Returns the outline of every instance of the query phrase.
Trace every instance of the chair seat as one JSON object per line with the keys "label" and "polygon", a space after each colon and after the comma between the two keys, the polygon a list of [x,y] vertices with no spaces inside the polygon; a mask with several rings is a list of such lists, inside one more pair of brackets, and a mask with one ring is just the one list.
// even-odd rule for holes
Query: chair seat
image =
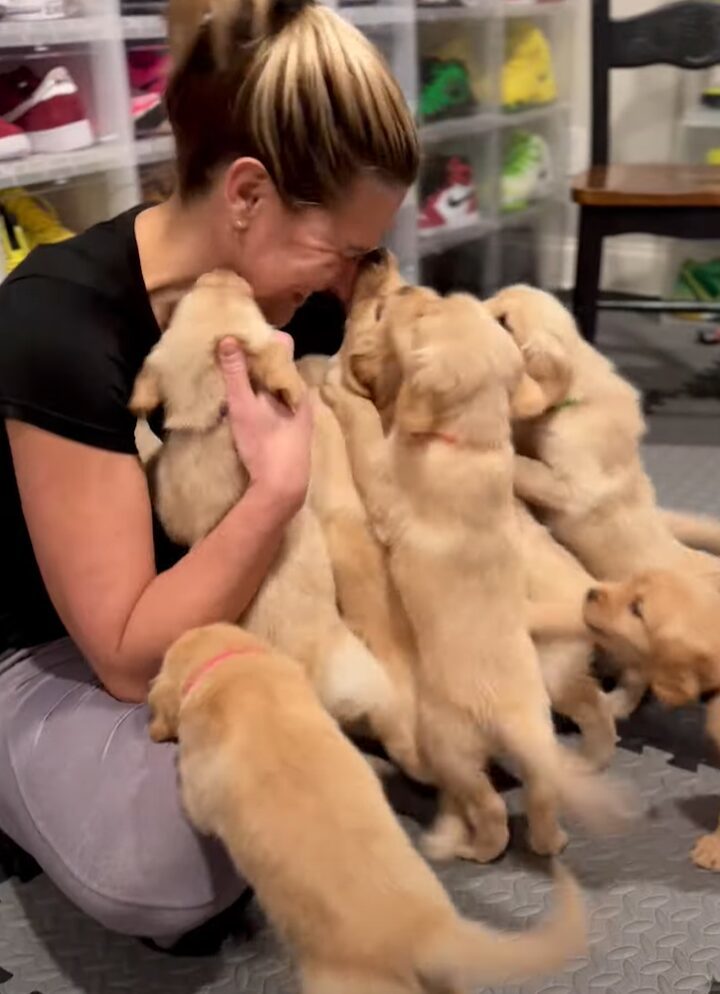
{"label": "chair seat", "polygon": [[720,166],[654,165],[612,165],[605,166],[595,166],[572,180],[572,198],[579,205],[598,207],[663,207],[672,208],[695,207],[720,207]]}

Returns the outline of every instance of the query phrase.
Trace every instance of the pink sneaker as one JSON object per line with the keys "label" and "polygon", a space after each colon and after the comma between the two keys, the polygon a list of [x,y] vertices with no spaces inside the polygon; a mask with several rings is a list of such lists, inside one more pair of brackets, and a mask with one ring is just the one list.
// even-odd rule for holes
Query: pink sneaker
{"label": "pink sneaker", "polygon": [[87,147],[94,143],[94,135],[77,87],[68,70],[61,66],[52,69],[41,80],[26,66],[0,76],[0,115],[26,132],[33,152],[40,153],[66,152]]}
{"label": "pink sneaker", "polygon": [[22,157],[30,154],[31,150],[29,139],[22,129],[0,118],[0,160]]}

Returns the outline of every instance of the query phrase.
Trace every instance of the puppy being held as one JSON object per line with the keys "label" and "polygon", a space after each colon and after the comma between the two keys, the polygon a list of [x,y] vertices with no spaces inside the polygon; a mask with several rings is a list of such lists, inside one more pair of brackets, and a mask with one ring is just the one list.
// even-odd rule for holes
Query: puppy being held
{"label": "puppy being held", "polygon": [[524,375],[519,350],[478,300],[459,294],[444,298],[427,289],[404,286],[385,294],[359,317],[351,313],[348,332],[361,319],[367,340],[392,344],[400,379],[391,431],[386,440],[380,416],[372,401],[353,394],[329,377],[323,391],[343,426],[354,476],[375,531],[387,547],[391,572],[415,633],[419,649],[418,696],[420,753],[442,791],[442,813],[425,846],[436,859],[459,855],[487,862],[503,851],[508,841],[507,810],[484,771],[491,757],[507,756],[519,763],[526,788],[530,846],[539,853],[557,853],[568,839],[557,822],[558,803],[593,826],[618,820],[625,801],[579,757],[562,748],[554,735],[547,693],[525,618],[526,588],[514,500],[510,413],[531,415],[544,402],[536,385]]}
{"label": "puppy being held", "polygon": [[[136,380],[130,405],[134,413],[144,415],[164,403],[166,439],[148,466],[153,502],[165,530],[175,541],[190,546],[204,537],[243,495],[249,480],[238,455],[227,416],[225,384],[215,356],[219,341],[229,335],[236,338],[246,355],[251,381],[294,408],[307,390],[287,351],[261,313],[246,282],[232,272],[218,271],[202,276],[177,305],[170,324],[148,356]],[[321,528],[307,504],[290,522],[273,565],[243,619],[244,626],[294,655],[305,665],[325,706],[340,720],[352,726],[364,719],[400,764],[414,762],[413,743],[398,716],[400,705],[386,670],[339,618],[331,567]]]}
{"label": "puppy being held", "polygon": [[556,969],[585,948],[585,914],[579,889],[567,870],[556,869],[557,907],[545,922],[525,933],[502,933],[460,917],[438,880],[415,850],[389,808],[378,778],[320,705],[302,666],[252,635],[231,625],[215,625],[187,632],[170,648],[150,692],[151,736],[157,741],[178,737],[181,792],[187,815],[201,832],[219,837],[296,958],[304,994],[460,994],[477,985],[502,984]]}
{"label": "puppy being held", "polygon": [[[631,669],[638,670],[660,701],[670,707],[679,707],[696,701],[704,695],[710,695],[707,711],[707,732],[720,750],[720,594],[715,585],[703,579],[662,570],[651,570],[625,581],[597,585],[588,592],[585,607],[585,621],[599,643]],[[695,863],[704,868],[720,871],[720,825],[717,831],[698,840],[692,854]]]}

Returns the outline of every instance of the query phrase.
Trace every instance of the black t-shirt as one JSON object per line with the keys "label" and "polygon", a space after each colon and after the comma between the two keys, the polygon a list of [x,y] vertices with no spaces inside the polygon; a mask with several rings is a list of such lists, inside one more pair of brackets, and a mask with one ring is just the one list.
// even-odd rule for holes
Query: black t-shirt
{"label": "black t-shirt", "polygon": [[[0,649],[26,647],[64,636],[65,630],[45,590],[23,516],[4,419],[14,418],[87,445],[126,454],[135,454],[135,420],[126,407],[136,374],[160,333],[143,281],[134,229],[140,206],[63,243],[39,248],[0,285],[0,543],[3,580],[0,586]],[[337,301],[318,295],[300,310],[288,329],[295,336],[297,357],[310,351],[334,352],[342,337],[343,314]],[[172,543],[154,517],[155,558],[158,571],[171,567],[185,551]],[[161,435],[162,411],[150,423]]]}
{"label": "black t-shirt", "polygon": [[[25,647],[61,637],[66,633],[48,596],[37,565],[21,508],[4,419],[17,419],[87,445],[126,454],[135,454],[135,419],[126,408],[136,374],[160,333],[143,280],[133,228],[140,206],[63,243],[39,248],[0,286],[0,470],[0,546],[2,550],[4,582],[0,611],[0,649]],[[158,570],[169,568],[185,551],[173,545],[155,519],[155,553]]]}

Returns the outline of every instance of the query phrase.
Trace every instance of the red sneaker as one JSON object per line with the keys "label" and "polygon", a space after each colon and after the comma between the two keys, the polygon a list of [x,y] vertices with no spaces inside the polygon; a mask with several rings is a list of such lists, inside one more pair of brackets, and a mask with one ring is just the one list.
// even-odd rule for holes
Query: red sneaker
{"label": "red sneaker", "polygon": [[22,157],[30,154],[31,150],[29,139],[22,129],[0,118],[0,160]]}
{"label": "red sneaker", "polygon": [[433,168],[426,171],[425,184],[430,188],[422,201],[419,222],[420,234],[429,234],[440,228],[452,227],[456,228],[476,223],[480,217],[472,167],[464,157],[456,155],[448,158],[442,157],[430,163]]}
{"label": "red sneaker", "polygon": [[93,144],[94,135],[77,87],[69,72],[63,67],[57,67],[49,71],[41,81],[28,67],[23,67],[0,76],[0,116],[21,128],[27,134],[33,152],[40,153],[64,152],[84,148]]}

